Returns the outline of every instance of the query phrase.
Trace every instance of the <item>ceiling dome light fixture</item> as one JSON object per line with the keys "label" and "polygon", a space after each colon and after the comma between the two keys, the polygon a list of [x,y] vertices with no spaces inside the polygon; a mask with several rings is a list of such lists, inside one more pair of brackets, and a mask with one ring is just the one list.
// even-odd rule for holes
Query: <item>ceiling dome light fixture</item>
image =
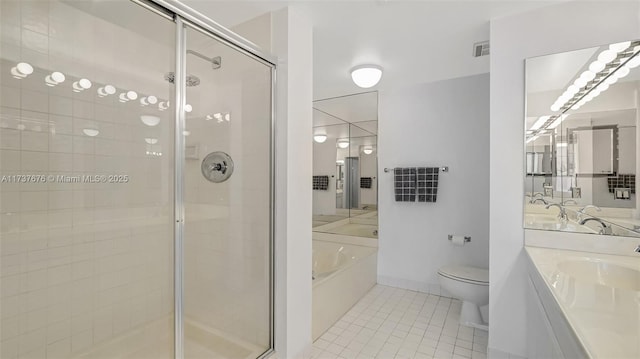
{"label": "ceiling dome light fixture", "polygon": [[368,147],[364,147],[363,152],[364,153],[368,155],[369,155],[373,153],[373,148],[369,146]]}
{"label": "ceiling dome light fixture", "polygon": [[381,80],[383,68],[377,65],[368,64],[366,65],[360,65],[355,67],[351,69],[351,76],[353,81],[358,87],[365,88],[370,88],[376,85]]}
{"label": "ceiling dome light fixture", "polygon": [[324,143],[326,141],[327,137],[327,135],[325,134],[317,134],[313,136],[313,140],[318,143]]}
{"label": "ceiling dome light fixture", "polygon": [[342,139],[337,141],[337,146],[342,149],[345,149],[349,147],[349,140],[347,139]]}

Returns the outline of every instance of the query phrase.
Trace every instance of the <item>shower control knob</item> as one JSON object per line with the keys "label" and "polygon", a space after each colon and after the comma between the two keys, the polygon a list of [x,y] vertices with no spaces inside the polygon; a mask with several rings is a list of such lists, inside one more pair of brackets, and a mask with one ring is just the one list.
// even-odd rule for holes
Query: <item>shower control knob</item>
{"label": "shower control knob", "polygon": [[233,161],[229,155],[220,151],[209,153],[203,160],[201,166],[201,170],[204,177],[211,182],[218,183],[226,181],[232,174],[234,169],[234,165]]}

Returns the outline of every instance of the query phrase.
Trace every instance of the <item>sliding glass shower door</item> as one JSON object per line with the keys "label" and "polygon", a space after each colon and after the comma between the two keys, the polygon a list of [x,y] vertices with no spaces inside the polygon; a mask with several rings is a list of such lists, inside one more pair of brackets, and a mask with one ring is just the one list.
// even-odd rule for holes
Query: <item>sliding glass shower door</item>
{"label": "sliding glass shower door", "polygon": [[271,67],[191,27],[186,28],[186,74],[184,206],[185,210],[184,249],[184,274],[185,358],[255,358],[270,348],[271,320],[271,248],[270,244],[271,222]]}
{"label": "sliding glass shower door", "polygon": [[1,0],[0,105],[0,359],[37,358],[203,358],[246,359],[260,357],[273,347],[272,152],[272,103],[273,65],[258,58],[209,20],[174,1],[149,1],[49,0],[37,1]]}

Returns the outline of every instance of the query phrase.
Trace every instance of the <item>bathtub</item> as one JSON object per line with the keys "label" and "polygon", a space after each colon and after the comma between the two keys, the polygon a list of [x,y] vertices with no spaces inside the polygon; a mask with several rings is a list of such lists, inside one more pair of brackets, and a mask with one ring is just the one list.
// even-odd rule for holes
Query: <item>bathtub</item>
{"label": "bathtub", "polygon": [[377,248],[373,247],[318,240],[313,240],[313,282],[312,305],[312,332],[313,340],[317,339],[336,322],[376,284],[377,270]]}

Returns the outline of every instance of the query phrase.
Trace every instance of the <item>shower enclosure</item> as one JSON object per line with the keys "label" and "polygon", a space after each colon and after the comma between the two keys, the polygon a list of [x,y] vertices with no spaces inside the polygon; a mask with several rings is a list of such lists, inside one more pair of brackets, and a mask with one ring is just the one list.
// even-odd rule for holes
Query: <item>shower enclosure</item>
{"label": "shower enclosure", "polygon": [[4,0],[0,3],[1,30],[0,73],[0,358],[259,358],[273,352],[273,106],[275,62],[229,31],[174,1]]}

